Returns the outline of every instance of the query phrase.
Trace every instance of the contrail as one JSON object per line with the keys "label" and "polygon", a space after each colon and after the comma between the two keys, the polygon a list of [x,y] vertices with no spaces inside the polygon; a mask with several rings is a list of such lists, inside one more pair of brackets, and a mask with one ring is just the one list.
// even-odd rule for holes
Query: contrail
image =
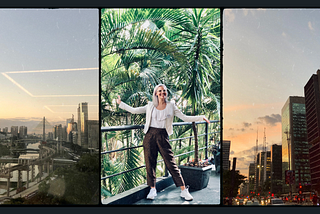
{"label": "contrail", "polygon": [[52,72],[56,72],[69,71],[73,71],[88,70],[96,70],[100,68],[76,68],[74,69],[57,69],[45,70],[41,70],[25,71],[19,71],[3,72],[6,73],[37,73]]}
{"label": "contrail", "polygon": [[76,68],[74,69],[59,69],[43,70],[25,71],[21,71],[3,72],[2,74],[13,83],[16,85],[25,92],[32,97],[75,97],[94,96],[98,96],[97,94],[87,95],[34,95],[27,90],[14,80],[9,76],[6,74],[11,73],[36,73],[53,72],[72,71],[76,71],[85,70],[89,71],[90,70],[96,70],[100,68]]}
{"label": "contrail", "polygon": [[34,97],[34,95],[33,95],[19,84],[10,77],[5,73],[2,73],[3,75],[13,83],[19,87],[21,89],[32,97]]}

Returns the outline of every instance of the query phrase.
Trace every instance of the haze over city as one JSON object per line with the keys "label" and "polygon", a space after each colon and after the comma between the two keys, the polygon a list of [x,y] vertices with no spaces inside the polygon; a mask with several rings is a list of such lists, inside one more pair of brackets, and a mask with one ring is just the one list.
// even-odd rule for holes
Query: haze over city
{"label": "haze over city", "polygon": [[1,61],[0,74],[0,85],[3,92],[0,96],[0,128],[15,126],[27,126],[29,134],[39,124],[44,116],[51,125],[60,124],[65,124],[67,118],[72,118],[72,113],[77,120],[77,108],[79,103],[88,102],[88,117],[92,120],[98,120],[99,80],[98,34],[98,24],[99,14],[97,9],[4,9],[0,9],[0,16],[1,39],[0,48],[0,57]]}
{"label": "haze over city", "polygon": [[224,44],[223,61],[223,111],[224,127],[223,139],[231,141],[230,158],[237,157],[237,168],[241,174],[248,176],[249,163],[254,163],[255,148],[258,130],[259,151],[262,151],[262,146],[265,127],[266,131],[267,151],[273,143],[281,146],[281,110],[289,96],[304,96],[304,87],[309,79],[320,67],[319,51],[320,45],[320,10],[307,9],[225,9],[223,20],[223,40]]}

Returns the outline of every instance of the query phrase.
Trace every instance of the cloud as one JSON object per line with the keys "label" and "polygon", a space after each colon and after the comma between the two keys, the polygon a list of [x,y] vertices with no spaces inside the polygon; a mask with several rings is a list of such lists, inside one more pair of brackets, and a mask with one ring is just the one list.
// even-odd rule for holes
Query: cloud
{"label": "cloud", "polygon": [[271,126],[275,126],[277,122],[278,123],[281,122],[281,115],[279,114],[271,114],[271,116],[267,115],[263,117],[259,117],[258,119],[259,121],[257,122],[260,122],[261,124],[261,122]]}
{"label": "cloud", "polygon": [[[255,158],[256,154],[255,152],[256,146],[252,146],[252,147],[246,150],[238,151],[234,152],[233,149],[230,153],[230,157],[229,160],[231,161],[231,165],[234,157],[238,158],[235,160],[237,161],[236,166],[237,170],[240,170],[240,173],[246,176],[249,168],[250,163],[254,163]],[[258,147],[258,152],[261,152],[262,150],[262,144],[259,144]],[[267,151],[270,151],[271,144],[267,146]]]}
{"label": "cloud", "polygon": [[248,128],[249,127],[252,125],[251,123],[243,122],[244,127]]}
{"label": "cloud", "polygon": [[308,24],[308,28],[313,31],[314,29],[311,22],[309,20]]}

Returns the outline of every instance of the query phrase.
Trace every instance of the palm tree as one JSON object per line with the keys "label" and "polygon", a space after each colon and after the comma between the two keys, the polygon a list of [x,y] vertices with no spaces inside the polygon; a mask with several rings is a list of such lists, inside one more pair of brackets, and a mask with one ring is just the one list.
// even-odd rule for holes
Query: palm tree
{"label": "palm tree", "polygon": [[[123,124],[122,118],[126,118],[126,123],[137,124],[144,124],[144,118],[138,115],[130,115],[118,109],[113,101],[117,94],[122,94],[122,100],[133,106],[139,106],[147,104],[147,100],[152,100],[153,87],[162,82],[167,85],[170,96],[178,97],[177,104],[187,99],[192,103],[192,115],[208,110],[212,112],[209,116],[214,114],[213,110],[219,106],[220,86],[219,34],[220,34],[219,9],[196,9],[192,10],[184,9],[151,8],[141,9],[103,9],[101,20],[101,83],[102,87],[101,100],[101,119],[103,123],[111,126]],[[138,154],[130,155],[133,168],[138,162]],[[110,165],[110,161],[105,161],[105,166],[114,171],[120,168],[116,165]],[[182,129],[175,134],[181,135],[186,133],[188,129]],[[108,139],[113,136],[110,132]],[[195,123],[193,127],[196,135]]]}
{"label": "palm tree", "polygon": [[[102,122],[111,125],[121,125],[121,118],[126,118],[126,124],[128,124],[128,118],[127,113],[115,109],[112,101],[115,94],[123,94],[122,100],[134,106],[146,105],[147,101],[152,99],[152,92],[154,87],[160,83],[167,83],[166,73],[179,61],[183,60],[183,56],[178,52],[178,48],[169,40],[163,35],[163,31],[157,27],[161,25],[160,20],[180,20],[171,14],[180,14],[180,12],[167,9],[123,9],[117,10],[107,9],[102,11],[101,30],[101,46],[102,68],[101,80],[102,82]],[[141,151],[129,150],[126,156],[122,156],[116,159],[113,164],[108,156],[102,158],[102,174],[105,175],[109,170],[111,174],[121,171],[136,167],[140,165],[140,155]],[[131,188],[139,183],[144,174],[140,171],[133,171],[118,178],[111,179],[107,188],[102,190],[107,196],[107,191],[114,193]],[[144,123],[144,118],[135,115],[130,117],[131,123],[138,124]],[[131,135],[128,133],[123,135],[127,136],[126,140],[120,139],[121,142],[128,142],[124,146],[129,147]],[[117,138],[110,133],[107,139],[111,140],[112,137]]]}
{"label": "palm tree", "polygon": [[[185,15],[184,23],[173,27],[177,30],[177,35],[179,35],[179,39],[174,40],[187,59],[187,66],[184,66],[185,72],[181,69],[178,75],[185,77],[185,84],[182,86],[183,90],[183,98],[187,99],[191,102],[192,110],[192,116],[200,112],[196,111],[204,108],[206,104],[212,101],[216,103],[216,107],[218,107],[220,102],[220,20],[220,9],[201,9],[185,9],[183,14]],[[197,131],[195,123],[192,123],[195,139],[195,163],[198,163],[198,146]]]}

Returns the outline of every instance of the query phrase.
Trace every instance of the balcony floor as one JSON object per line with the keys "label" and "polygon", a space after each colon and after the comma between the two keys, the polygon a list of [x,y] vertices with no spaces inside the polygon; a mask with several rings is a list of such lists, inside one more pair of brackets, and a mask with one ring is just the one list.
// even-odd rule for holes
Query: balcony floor
{"label": "balcony floor", "polygon": [[157,193],[157,195],[154,200],[143,199],[135,203],[135,205],[166,205],[164,204],[173,205],[190,204],[213,205],[220,205],[220,174],[216,174],[214,170],[213,170],[207,187],[201,190],[195,191],[190,191],[190,194],[195,198],[191,201],[186,201],[180,197],[180,192],[181,192],[180,188],[175,186],[174,184],[168,187]]}

